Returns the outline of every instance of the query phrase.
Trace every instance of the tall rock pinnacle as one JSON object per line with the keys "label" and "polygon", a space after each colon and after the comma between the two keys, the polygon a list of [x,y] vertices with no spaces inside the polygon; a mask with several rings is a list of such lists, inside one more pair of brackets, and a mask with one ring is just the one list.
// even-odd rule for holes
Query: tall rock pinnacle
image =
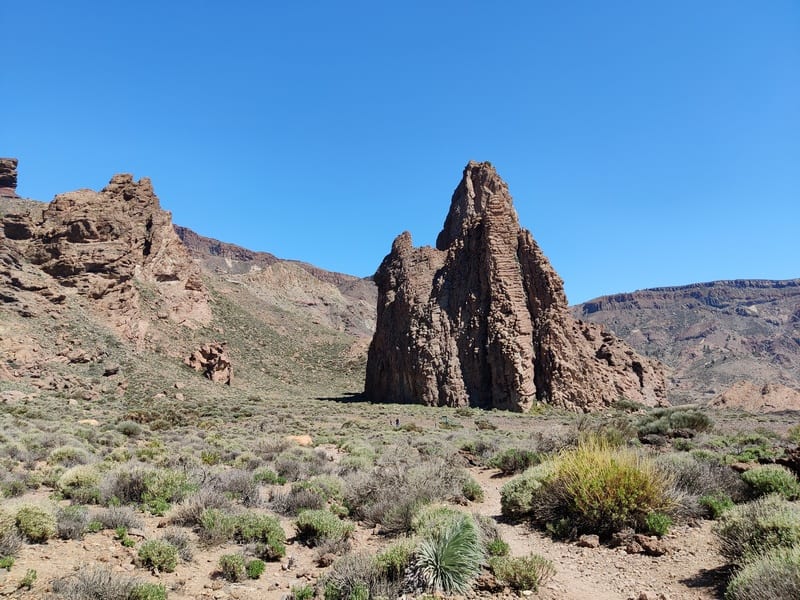
{"label": "tall rock pinnacle", "polygon": [[562,281],[527,230],[520,228],[507,186],[489,163],[469,162],[455,192],[435,249],[430,247],[414,248],[408,232],[399,235],[374,277],[378,287],[377,327],[368,355],[365,393],[369,400],[447,406],[471,406],[526,411],[538,402],[580,411],[602,408],[623,397],[650,405],[663,403],[667,394],[662,366],[637,354],[624,343],[594,325],[577,321],[570,316]]}

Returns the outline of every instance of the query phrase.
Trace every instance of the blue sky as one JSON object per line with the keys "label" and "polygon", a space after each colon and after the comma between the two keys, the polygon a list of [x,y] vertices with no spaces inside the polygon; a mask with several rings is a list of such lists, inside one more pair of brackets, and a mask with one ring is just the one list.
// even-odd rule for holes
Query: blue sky
{"label": "blue sky", "polygon": [[20,157],[20,194],[44,200],[74,188],[101,188],[116,171],[151,177],[163,206],[173,212],[174,221],[209,236],[356,275],[371,275],[399,233],[409,229],[416,244],[433,244],[447,212],[450,196],[468,159],[490,160],[508,183],[523,225],[531,231],[564,280],[571,303],[604,294],[718,279],[800,277],[800,3],[794,1],[676,0],[668,2],[407,1],[205,2],[199,1],[73,2],[26,0],[2,5],[0,55],[4,56],[0,155]]}

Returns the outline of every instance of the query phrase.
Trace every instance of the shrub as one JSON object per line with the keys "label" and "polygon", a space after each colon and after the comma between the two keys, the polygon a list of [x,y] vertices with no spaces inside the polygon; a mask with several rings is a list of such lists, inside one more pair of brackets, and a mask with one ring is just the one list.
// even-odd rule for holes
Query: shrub
{"label": "shrub", "polygon": [[354,528],[354,524],[343,521],[336,515],[326,510],[307,510],[300,513],[294,523],[298,533],[298,538],[312,546],[317,545],[326,540],[348,539]]}
{"label": "shrub", "polygon": [[141,434],[142,430],[142,426],[138,423],[134,421],[128,420],[124,420],[117,424],[116,430],[128,437],[137,437]]}
{"label": "shrub", "polygon": [[489,555],[494,557],[507,556],[510,551],[510,547],[508,543],[499,538],[491,541],[486,545],[486,550]]}
{"label": "shrub", "polygon": [[262,560],[258,559],[253,559],[248,561],[245,565],[245,569],[247,577],[251,579],[258,579],[263,573],[265,569],[265,564]]}
{"label": "shrub", "polygon": [[84,448],[72,446],[62,446],[52,450],[48,457],[48,463],[52,465],[60,465],[64,467],[72,467],[78,465],[86,464],[91,458],[89,453]]}
{"label": "shrub", "polygon": [[601,535],[608,535],[625,527],[643,528],[647,514],[654,512],[668,513],[674,506],[670,493],[670,481],[667,475],[657,467],[653,461],[630,449],[612,447],[601,440],[587,439],[576,448],[562,453],[556,462],[554,475],[546,481],[534,500],[540,498],[546,501],[546,506],[540,503],[534,510],[537,520],[548,522],[567,521],[579,532],[597,533]]}
{"label": "shrub", "polygon": [[291,589],[291,596],[292,600],[312,600],[315,594],[314,589],[311,585],[306,584],[301,586],[293,586]]}
{"label": "shrub", "polygon": [[708,515],[715,520],[719,518],[724,512],[736,505],[731,498],[726,494],[714,494],[712,495],[703,496],[699,498],[699,504],[708,511]]}
{"label": "shrub", "polygon": [[432,535],[422,540],[417,549],[412,563],[413,579],[423,585],[425,589],[437,592],[464,594],[470,589],[473,580],[478,574],[483,558],[483,554],[476,529],[471,518],[466,516],[454,522],[444,532],[434,531]]}
{"label": "shrub", "polygon": [[719,541],[721,553],[733,563],[739,565],[755,556],[780,548],[787,548],[800,543],[800,507],[794,505],[781,496],[775,494],[763,497],[746,504],[738,505],[723,513],[715,524],[713,530]]}
{"label": "shrub", "polygon": [[693,407],[684,407],[658,408],[650,412],[639,420],[638,431],[640,437],[654,434],[672,437],[685,437],[709,430],[714,424],[708,415]]}
{"label": "shrub", "polygon": [[18,589],[24,588],[30,590],[37,579],[38,575],[36,570],[32,569],[27,569],[25,574],[18,584]]}
{"label": "shrub", "polygon": [[127,600],[166,600],[167,596],[166,589],[164,585],[145,582],[133,584]]}
{"label": "shrub", "polygon": [[330,570],[322,580],[325,600],[365,600],[369,598],[384,597],[398,597],[399,585],[392,585],[389,581],[381,577],[380,569],[372,556],[364,553],[352,553],[344,556],[334,562]]}
{"label": "shrub", "polygon": [[9,556],[4,556],[0,558],[0,569],[5,569],[9,570],[12,568],[16,558]]}
{"label": "shrub", "polygon": [[747,485],[743,482],[740,476],[729,466],[713,458],[699,459],[696,454],[676,453],[669,453],[657,457],[657,464],[668,473],[673,482],[674,487],[682,493],[697,497],[703,496],[724,494],[737,501],[744,501],[748,495]]}
{"label": "shrub", "polygon": [[789,500],[797,499],[800,495],[800,484],[794,474],[785,467],[778,465],[763,465],[751,469],[743,473],[741,477],[751,488],[757,496],[761,496],[773,493],[777,493]]}
{"label": "shrub", "polygon": [[156,469],[146,473],[144,477],[145,490],[142,495],[141,500],[152,514],[159,516],[163,516],[169,508],[171,504],[182,500],[191,492],[195,491],[198,487],[190,482],[187,474],[181,471],[166,469]]}
{"label": "shrub", "polygon": [[16,519],[14,515],[0,508],[0,558],[16,556],[22,544],[22,540],[16,526]]}
{"label": "shrub", "polygon": [[794,598],[800,598],[800,545],[789,548],[781,548],[756,557],[746,563],[732,578],[726,591],[726,600],[774,600]]}
{"label": "shrub", "polygon": [[234,538],[240,542],[256,542],[258,555],[268,560],[275,560],[285,556],[285,534],[277,519],[270,516],[249,512],[245,512],[234,516]]}
{"label": "shrub", "polygon": [[16,526],[21,535],[31,543],[43,543],[55,535],[57,522],[54,516],[49,512],[39,507],[30,505],[32,506],[24,506],[17,511],[16,516]]}
{"label": "shrub", "polygon": [[484,502],[484,491],[480,484],[473,478],[469,477],[462,486],[462,495],[468,500],[474,502]]}
{"label": "shrub", "polygon": [[501,556],[489,558],[489,568],[498,579],[516,591],[529,590],[535,592],[555,574],[555,569],[551,561],[539,555],[532,553],[523,557],[509,557]]}
{"label": "shrub", "polygon": [[178,528],[173,527],[166,530],[162,536],[163,540],[169,543],[175,547],[181,560],[188,562],[192,560],[193,554],[190,537],[186,532]]}
{"label": "shrub", "polygon": [[[138,596],[134,595],[137,588],[151,585],[115,573],[107,566],[95,566],[82,569],[68,576],[53,580],[52,589],[58,598],[69,600],[163,600],[166,596],[165,590],[162,595],[156,595],[152,592],[148,595],[140,595],[148,591],[146,587]],[[162,586],[155,586],[163,589]]]}
{"label": "shrub", "polygon": [[645,530],[649,533],[661,537],[667,533],[672,524],[672,520],[668,515],[658,512],[653,512],[646,515],[645,520]]}
{"label": "shrub", "polygon": [[375,556],[375,562],[382,575],[390,580],[397,581],[401,581],[412,558],[414,549],[412,544],[408,539],[394,543]]}
{"label": "shrub", "polygon": [[121,506],[119,507],[112,507],[98,511],[95,516],[95,520],[99,522],[104,529],[115,529],[122,527],[129,529],[142,528],[142,520],[130,506]]}
{"label": "shrub", "polygon": [[460,520],[465,517],[464,513],[445,505],[426,505],[419,509],[412,519],[411,524],[411,530],[415,533],[429,536],[435,533],[441,533],[445,530],[451,527],[453,523]]}
{"label": "shrub", "polygon": [[147,540],[139,547],[138,556],[143,566],[150,568],[155,572],[173,572],[177,566],[178,552],[177,548],[165,540]]}
{"label": "shrub", "polygon": [[173,506],[167,516],[170,523],[190,527],[200,525],[202,515],[206,509],[229,509],[231,506],[231,501],[218,491],[206,488],[201,488],[198,492],[184,499],[177,504]]}
{"label": "shrub", "polygon": [[554,461],[546,461],[527,470],[520,476],[507,482],[501,489],[501,512],[503,516],[513,519],[518,519],[530,515],[534,509],[534,505],[545,483],[553,477],[556,468]]}
{"label": "shrub", "polygon": [[73,505],[59,508],[56,513],[57,529],[57,536],[61,539],[81,539],[89,523],[90,519],[88,511],[86,507],[78,505]]}
{"label": "shrub", "polygon": [[229,498],[239,500],[244,506],[253,507],[258,506],[261,502],[260,491],[258,485],[249,472],[238,469],[232,469],[224,472],[217,475],[213,483],[213,488],[221,492]]}
{"label": "shrub", "polygon": [[64,472],[59,478],[57,483],[57,487],[64,497],[73,499],[77,502],[84,504],[88,504],[99,503],[101,494],[99,489],[100,475],[94,467],[86,465],[79,465],[71,468]]}
{"label": "shrub", "polygon": [[201,542],[207,545],[215,545],[224,543],[232,539],[236,531],[236,516],[225,510],[214,508],[210,508],[203,511],[200,516],[199,523],[199,535]]}
{"label": "shrub", "polygon": [[286,483],[286,479],[280,476],[271,469],[267,468],[263,468],[253,473],[253,479],[256,483],[274,485],[282,485]]}
{"label": "shrub", "polygon": [[244,580],[246,576],[245,558],[240,554],[227,554],[221,556],[219,560],[219,568],[223,578],[231,582],[236,582]]}
{"label": "shrub", "polygon": [[499,469],[503,474],[508,475],[516,473],[520,473],[528,468],[541,462],[542,458],[540,454],[529,450],[510,448],[503,451],[491,458],[488,464],[491,467]]}
{"label": "shrub", "polygon": [[311,476],[330,473],[333,467],[324,452],[319,451],[315,451],[309,448],[299,447],[292,447],[280,453],[274,462],[274,468],[278,475],[289,481],[296,481],[310,478]]}

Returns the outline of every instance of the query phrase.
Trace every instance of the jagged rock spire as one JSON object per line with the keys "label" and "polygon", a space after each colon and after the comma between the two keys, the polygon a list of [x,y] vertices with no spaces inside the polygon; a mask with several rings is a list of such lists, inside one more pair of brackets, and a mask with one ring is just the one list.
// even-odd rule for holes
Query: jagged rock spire
{"label": "jagged rock spire", "polygon": [[469,162],[455,192],[436,248],[414,248],[409,233],[399,235],[374,277],[378,287],[377,327],[368,355],[365,393],[370,400],[455,406],[463,405],[525,411],[538,402],[579,410],[597,409],[623,397],[653,405],[665,399],[664,373],[659,365],[635,354],[625,344],[596,327],[570,318],[562,282],[528,231],[520,228],[509,190],[490,163]]}

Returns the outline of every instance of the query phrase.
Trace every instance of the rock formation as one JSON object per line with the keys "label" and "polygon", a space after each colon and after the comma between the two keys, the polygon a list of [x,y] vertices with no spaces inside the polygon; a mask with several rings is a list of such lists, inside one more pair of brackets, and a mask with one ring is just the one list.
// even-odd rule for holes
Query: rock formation
{"label": "rock formation", "polygon": [[800,391],[775,383],[757,385],[750,381],[743,380],[736,383],[713,399],[709,405],[715,408],[728,408],[744,410],[751,412],[776,412],[800,409]]}
{"label": "rock formation", "polygon": [[204,345],[193,353],[188,357],[184,359],[184,364],[203,374],[207,378],[214,382],[221,382],[231,386],[233,376],[231,362],[224,343],[210,343]]}
{"label": "rock formation", "polygon": [[623,397],[652,406],[663,402],[666,391],[662,366],[638,355],[625,344],[595,325],[577,321],[570,316],[562,282],[528,231],[520,228],[507,187],[489,163],[469,162],[454,196],[436,247],[414,248],[409,233],[400,234],[375,275],[378,292],[377,327],[368,355],[365,394],[370,400],[454,406],[471,406],[526,411],[538,402],[580,411],[602,408]]}
{"label": "rock formation", "polygon": [[15,158],[0,158],[0,196],[11,197],[16,197],[17,177],[17,172],[18,160]]}
{"label": "rock formation", "polygon": [[[93,307],[105,312],[110,317],[111,325],[133,340],[142,337],[147,326],[140,309],[142,289],[150,288],[161,317],[191,326],[210,322],[211,317],[207,294],[198,268],[192,261],[173,228],[170,214],[161,209],[149,179],[143,178],[136,183],[130,174],[119,174],[100,192],[81,190],[58,195],[39,216],[28,214],[7,215],[3,218],[0,242],[9,271],[5,274],[13,286],[14,279],[26,282],[35,274],[22,272],[25,263],[39,273],[35,284],[52,296],[54,288],[60,290],[62,295],[77,294],[90,300]],[[48,276],[42,284],[42,275]]]}

